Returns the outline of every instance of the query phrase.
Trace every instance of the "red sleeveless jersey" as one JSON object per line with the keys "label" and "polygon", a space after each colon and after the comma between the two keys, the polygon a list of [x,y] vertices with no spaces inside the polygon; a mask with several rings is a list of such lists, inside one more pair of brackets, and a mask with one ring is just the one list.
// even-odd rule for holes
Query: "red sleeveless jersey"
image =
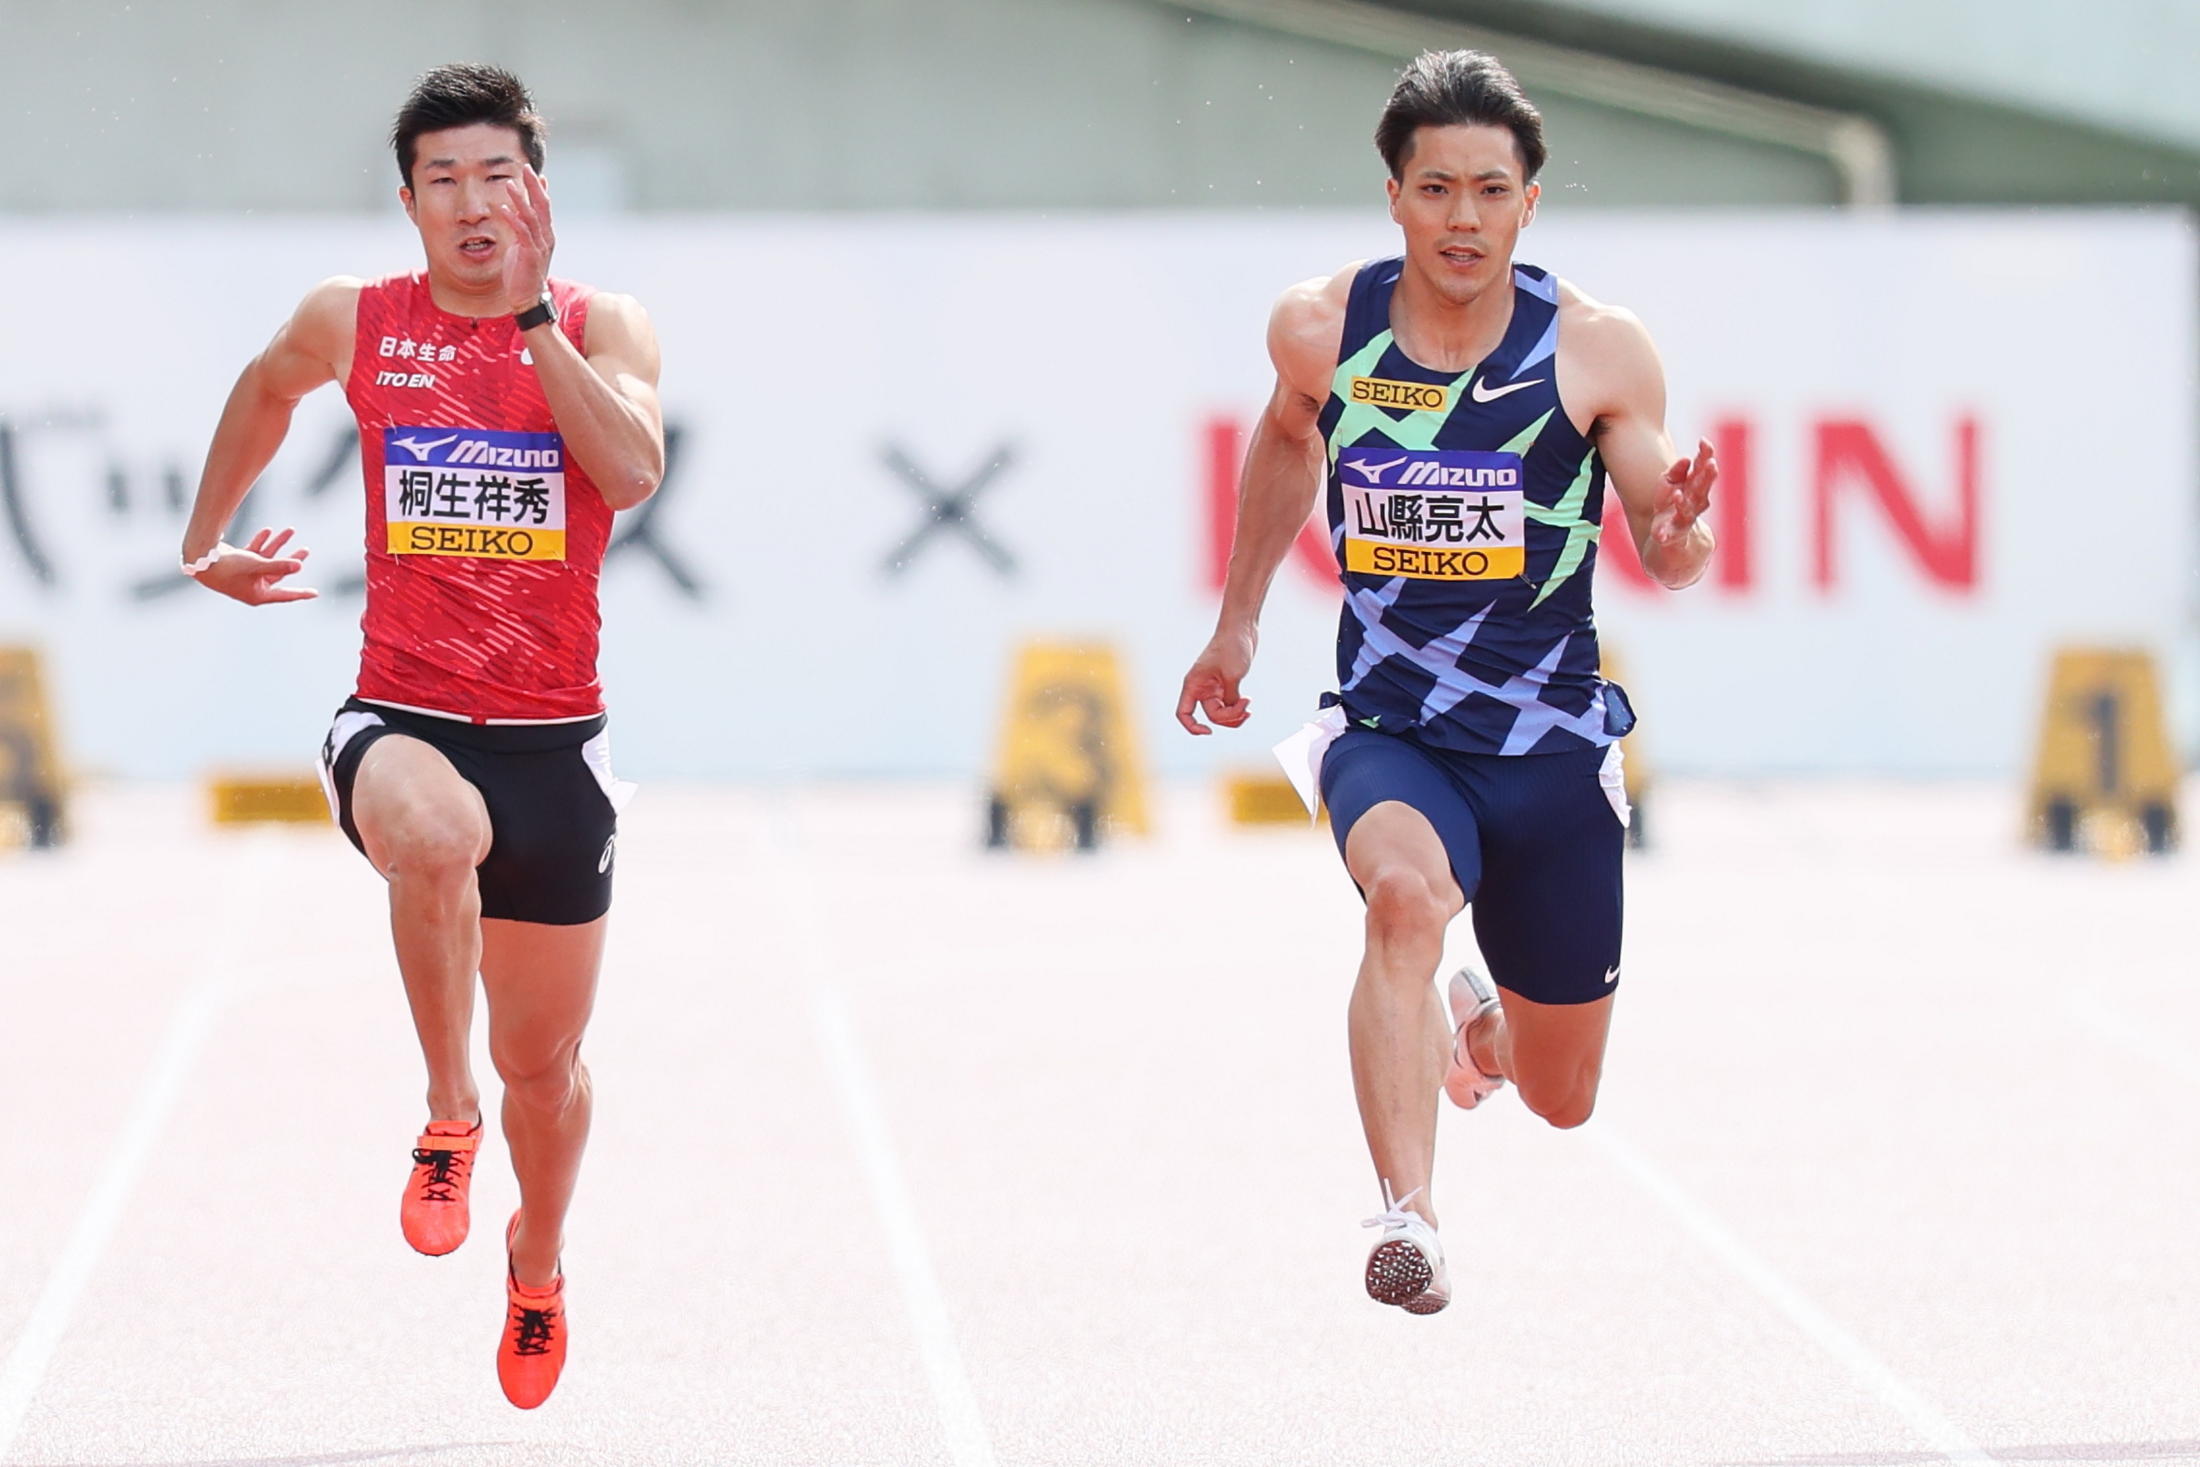
{"label": "red sleeveless jersey", "polygon": [[[360,293],[347,397],[358,421],[366,491],[366,603],[358,697],[484,721],[579,719],[604,710],[596,667],[600,622],[597,586],[613,514],[585,473],[570,458],[512,317],[465,318],[437,307],[424,273],[369,282]],[[554,279],[549,286],[566,337],[583,348],[591,288]]]}

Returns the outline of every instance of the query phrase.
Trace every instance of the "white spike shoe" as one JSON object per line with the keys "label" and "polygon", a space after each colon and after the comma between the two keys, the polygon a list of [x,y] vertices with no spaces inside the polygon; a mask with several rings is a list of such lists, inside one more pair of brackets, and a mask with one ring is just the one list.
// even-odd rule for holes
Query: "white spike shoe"
{"label": "white spike shoe", "polygon": [[1422,1316],[1445,1309],[1451,1298],[1448,1270],[1436,1229],[1406,1205],[1422,1190],[1418,1188],[1393,1202],[1389,1182],[1382,1183],[1387,1209],[1379,1216],[1363,1220],[1362,1226],[1383,1228],[1382,1235],[1368,1257],[1365,1274],[1366,1290],[1373,1299]]}
{"label": "white spike shoe", "polygon": [[1467,1041],[1467,1029],[1485,1013],[1499,1009],[1500,1001],[1494,985],[1487,977],[1471,966],[1463,966],[1449,980],[1447,997],[1454,1028],[1454,1044],[1443,1087],[1450,1099],[1462,1109],[1471,1109],[1505,1085],[1504,1077],[1484,1074],[1472,1061]]}

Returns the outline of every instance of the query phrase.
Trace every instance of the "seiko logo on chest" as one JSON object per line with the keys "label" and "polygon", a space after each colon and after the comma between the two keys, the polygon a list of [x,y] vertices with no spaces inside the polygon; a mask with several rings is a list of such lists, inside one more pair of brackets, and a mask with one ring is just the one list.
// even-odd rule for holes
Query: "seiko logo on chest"
{"label": "seiko logo on chest", "polygon": [[1356,376],[1350,379],[1349,394],[1352,401],[1397,410],[1440,412],[1449,407],[1450,390],[1438,385]]}

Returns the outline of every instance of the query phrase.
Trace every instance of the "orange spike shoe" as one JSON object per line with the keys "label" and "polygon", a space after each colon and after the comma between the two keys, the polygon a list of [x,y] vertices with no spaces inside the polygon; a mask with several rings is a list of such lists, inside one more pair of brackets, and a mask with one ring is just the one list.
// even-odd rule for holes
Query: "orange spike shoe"
{"label": "orange spike shoe", "polygon": [[557,1384],[566,1355],[567,1341],[562,1270],[548,1287],[540,1290],[519,1283],[510,1265],[510,1246],[521,1217],[516,1210],[507,1226],[507,1314],[497,1360],[498,1379],[508,1401],[522,1409],[533,1409],[549,1397]]}
{"label": "orange spike shoe", "polygon": [[413,1154],[414,1167],[401,1204],[401,1226],[406,1241],[418,1252],[435,1257],[450,1253],[465,1241],[470,1227],[469,1192],[471,1175],[482,1132],[480,1121],[467,1128],[455,1122],[434,1121],[419,1138]]}

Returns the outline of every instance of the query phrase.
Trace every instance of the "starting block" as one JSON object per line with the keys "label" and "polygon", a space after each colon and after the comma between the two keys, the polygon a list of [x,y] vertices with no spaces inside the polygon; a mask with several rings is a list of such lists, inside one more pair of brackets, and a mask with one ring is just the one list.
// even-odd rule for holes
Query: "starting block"
{"label": "starting block", "polygon": [[27,647],[0,648],[0,846],[56,847],[66,838],[64,781],[56,753],[50,711],[37,654]]}
{"label": "starting block", "polygon": [[[1229,820],[1235,825],[1304,825],[1309,823],[1309,817],[1297,791],[1287,778],[1273,772],[1240,770],[1227,773],[1223,779],[1223,792]],[[1318,818],[1326,822],[1328,812],[1324,809]]]}
{"label": "starting block", "polygon": [[2142,850],[2160,855],[2175,849],[2178,837],[2176,806],[2178,772],[2166,726],[2153,659],[2142,649],[2062,648],[2054,656],[2028,808],[2031,841],[2056,852],[2087,851],[2119,858]]}
{"label": "starting block", "polygon": [[1144,768],[1130,723],[1125,679],[1115,650],[1105,644],[1030,642],[1018,649],[1006,700],[994,775],[987,799],[987,847],[1033,850],[1096,849],[1106,831],[1124,830],[1144,835],[1149,829]]}
{"label": "starting block", "polygon": [[205,781],[210,819],[217,825],[271,823],[326,824],[330,821],[329,805],[317,776],[282,773],[223,771],[209,775]]}

